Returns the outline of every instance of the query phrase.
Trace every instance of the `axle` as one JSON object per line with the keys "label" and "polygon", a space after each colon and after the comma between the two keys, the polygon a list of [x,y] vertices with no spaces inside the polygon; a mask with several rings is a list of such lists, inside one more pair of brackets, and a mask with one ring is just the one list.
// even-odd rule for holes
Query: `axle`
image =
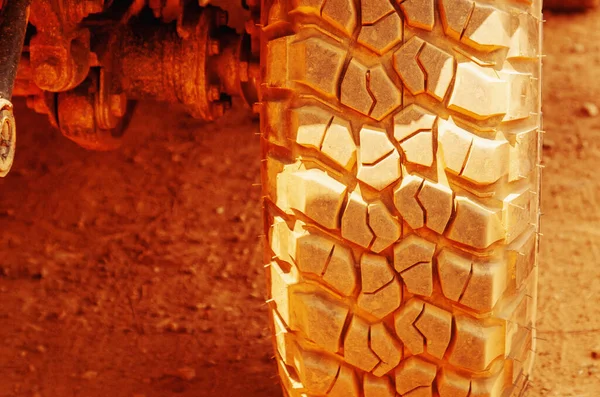
{"label": "axle", "polygon": [[[252,39],[248,33],[240,34],[227,26],[227,13],[216,7],[199,7],[196,3],[188,4],[168,23],[157,20],[148,8],[121,15],[118,23],[111,22],[108,29],[98,29],[85,18],[90,14],[102,10],[102,0],[97,0],[94,7],[63,15],[72,24],[62,25],[60,30],[51,29],[52,19],[42,19],[38,12],[31,22],[39,25],[23,53],[18,52],[20,60],[15,82],[14,95],[27,97],[28,106],[38,112],[47,114],[52,124],[59,128],[66,137],[89,149],[108,150],[116,147],[127,123],[128,111],[136,101],[149,99],[183,104],[192,116],[207,120],[214,120],[222,116],[231,105],[232,97],[240,97],[250,108],[257,99],[257,88],[259,77],[258,53],[252,51]],[[60,14],[62,9],[52,7],[57,0],[40,0],[47,6],[49,14]]]}

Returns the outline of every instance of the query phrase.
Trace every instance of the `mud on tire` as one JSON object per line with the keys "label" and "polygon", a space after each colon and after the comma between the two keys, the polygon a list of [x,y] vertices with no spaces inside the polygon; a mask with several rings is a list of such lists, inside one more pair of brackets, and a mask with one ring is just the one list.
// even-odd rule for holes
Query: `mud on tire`
{"label": "mud on tire", "polygon": [[535,350],[536,260],[539,221],[540,73],[541,1],[499,0],[482,2],[467,0],[277,0],[263,4],[261,127],[265,226],[268,242],[265,254],[277,364],[285,393],[290,396],[383,397],[399,395],[414,397],[460,397],[517,396],[525,390]]}

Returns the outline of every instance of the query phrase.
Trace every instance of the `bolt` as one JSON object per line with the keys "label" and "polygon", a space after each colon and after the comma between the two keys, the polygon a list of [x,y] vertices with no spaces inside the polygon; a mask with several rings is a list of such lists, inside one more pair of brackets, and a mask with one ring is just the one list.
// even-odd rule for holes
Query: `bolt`
{"label": "bolt", "polygon": [[215,85],[211,85],[209,88],[208,93],[208,97],[209,101],[218,101],[220,98],[220,91],[219,86]]}
{"label": "bolt", "polygon": [[223,26],[227,26],[228,22],[228,12],[220,9],[216,11],[215,18],[216,23],[217,27]]}
{"label": "bolt", "polygon": [[252,112],[258,114],[262,113],[261,112],[262,107],[262,103],[260,102],[256,102],[252,104]]}
{"label": "bolt", "polygon": [[220,44],[219,40],[215,39],[209,39],[208,44],[208,49],[209,55],[218,55],[220,52]]}

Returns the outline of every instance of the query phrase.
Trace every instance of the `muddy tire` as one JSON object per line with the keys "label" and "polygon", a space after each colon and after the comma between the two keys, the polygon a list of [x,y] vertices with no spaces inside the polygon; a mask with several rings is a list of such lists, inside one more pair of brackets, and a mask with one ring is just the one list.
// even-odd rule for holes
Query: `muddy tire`
{"label": "muddy tire", "polygon": [[540,177],[540,57],[541,1],[498,0],[481,3],[470,0],[361,0],[277,0],[263,4],[261,119],[265,229],[267,238],[266,261],[276,360],[286,396],[385,397],[401,396],[420,397],[503,397],[520,395],[526,387],[534,358]]}

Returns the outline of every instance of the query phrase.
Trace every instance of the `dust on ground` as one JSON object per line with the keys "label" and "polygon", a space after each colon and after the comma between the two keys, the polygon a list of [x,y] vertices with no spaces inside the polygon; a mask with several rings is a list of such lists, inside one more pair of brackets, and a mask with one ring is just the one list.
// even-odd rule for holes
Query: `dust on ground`
{"label": "dust on ground", "polygon": [[[139,105],[121,151],[94,154],[80,149],[49,128],[44,118],[23,110],[17,112],[19,137],[17,160],[9,177],[0,182],[0,396],[80,397],[119,397],[212,396],[281,397],[273,361],[264,298],[265,289],[259,236],[262,232],[259,179],[259,140],[248,112],[235,112],[218,124],[202,124],[174,107],[148,103]],[[529,396],[594,397],[600,395],[600,213],[600,118],[593,104],[600,104],[600,32],[597,28],[600,11],[579,15],[546,15],[544,87],[546,143],[544,148],[543,229],[540,266],[537,366]]]}

